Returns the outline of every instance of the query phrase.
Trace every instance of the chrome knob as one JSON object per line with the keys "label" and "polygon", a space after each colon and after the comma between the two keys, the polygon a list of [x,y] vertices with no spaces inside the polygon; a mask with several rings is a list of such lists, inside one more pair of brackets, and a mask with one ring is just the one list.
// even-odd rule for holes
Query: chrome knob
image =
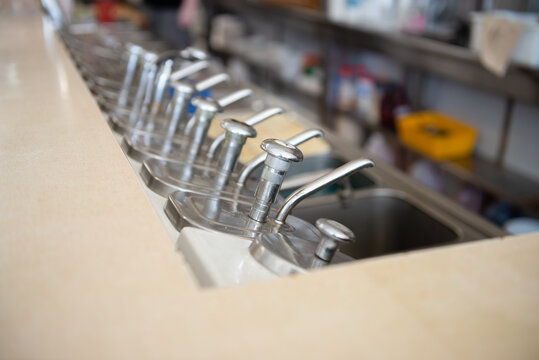
{"label": "chrome knob", "polygon": [[[263,110],[243,121],[245,122],[243,123],[253,126],[271,117],[284,112],[282,108],[275,107],[277,108],[271,108]],[[225,133],[221,133],[223,134],[218,135],[212,143],[209,148],[206,156],[207,156],[208,161],[211,161],[214,157],[218,149],[225,139]]]}
{"label": "chrome knob", "polygon": [[216,113],[222,110],[222,109],[218,102],[213,99],[209,98],[197,97],[192,100],[192,104],[200,111],[205,111],[209,112]]}
{"label": "chrome knob", "polygon": [[[243,169],[238,177],[237,182],[238,188],[243,187],[247,180],[254,170],[264,162],[266,154],[262,153],[247,163]],[[316,138],[320,138],[324,136],[323,131],[318,129],[309,129],[298,134],[292,137],[285,141],[287,143],[292,145],[297,146],[311,139]]]}
{"label": "chrome knob", "polygon": [[303,153],[296,147],[283,141],[275,139],[267,139],[262,142],[261,147],[267,154],[265,159],[264,166],[255,194],[255,200],[250,210],[249,217],[253,220],[261,223],[265,222],[271,206],[275,200],[284,178],[290,166],[290,162],[301,162],[303,159]]}
{"label": "chrome knob", "polygon": [[252,94],[252,90],[248,89],[243,89],[237,91],[218,100],[216,100],[209,98],[196,98],[191,101],[197,108],[195,115],[186,126],[184,131],[186,135],[190,135],[192,129],[193,129],[190,143],[188,151],[188,158],[192,160],[198,155],[207,135],[208,130],[211,122],[217,113],[223,110],[223,108]]}
{"label": "chrome knob", "polygon": [[322,235],[321,240],[316,249],[315,254],[318,258],[326,262],[330,262],[340,246],[355,242],[355,236],[353,232],[345,226],[333,220],[322,218],[316,221],[315,225]]}
{"label": "chrome knob", "polygon": [[248,137],[256,137],[256,130],[252,126],[248,124],[231,118],[228,118],[221,121],[221,127],[226,131],[226,135],[235,135],[240,136],[245,138]]}
{"label": "chrome knob", "polygon": [[236,164],[242,148],[245,143],[247,138],[251,138],[256,137],[257,133],[253,127],[247,124],[234,119],[228,119],[221,120],[221,127],[226,131],[224,147],[218,160],[218,170],[219,174],[216,180],[216,189],[222,189],[227,184],[231,174]]}

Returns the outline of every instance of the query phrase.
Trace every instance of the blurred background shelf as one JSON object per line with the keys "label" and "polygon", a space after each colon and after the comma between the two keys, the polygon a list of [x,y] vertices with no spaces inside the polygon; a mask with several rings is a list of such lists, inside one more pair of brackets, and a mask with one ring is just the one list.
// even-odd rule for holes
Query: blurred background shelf
{"label": "blurred background shelf", "polygon": [[[531,215],[539,217],[539,182],[508,169],[500,168],[496,163],[476,154],[464,159],[439,161],[421,153],[402,142],[393,129],[370,124],[360,117],[352,113],[333,109],[339,116],[347,118],[358,123],[365,131],[363,145],[372,134],[377,133],[383,135],[390,145],[399,148],[396,152],[395,166],[403,171],[408,171],[415,160],[420,159],[430,162],[440,170],[444,178],[449,177],[475,186],[484,191],[494,198],[500,199],[520,208]],[[446,193],[450,197],[452,194]]]}
{"label": "blurred background shelf", "polygon": [[467,48],[408,34],[378,31],[364,27],[344,25],[329,20],[325,14],[320,11],[240,0],[212,0],[214,4],[228,10],[244,16],[259,16],[270,17],[279,23],[306,28],[315,29],[314,36],[325,42],[333,41],[343,45],[373,51],[390,57],[408,66],[490,91],[499,93],[517,100],[539,104],[539,70],[511,64],[505,77],[500,77],[490,72],[481,64],[477,55]]}
{"label": "blurred background shelf", "polygon": [[[465,42],[454,40],[450,43],[429,38],[430,34],[413,34],[405,32],[380,30],[367,25],[357,26],[334,21],[323,8],[316,10],[257,1],[231,0],[211,0],[206,33],[210,52],[228,63],[239,59],[249,70],[250,80],[307,108],[317,115],[320,123],[349,139],[356,138],[357,146],[369,150],[368,145],[380,134],[391,147],[393,165],[413,176],[416,163],[428,163],[442,185],[435,189],[457,202],[483,215],[489,212],[491,205],[507,204],[512,216],[529,215],[539,217],[539,170],[539,160],[530,155],[537,147],[530,133],[538,129],[539,99],[539,69],[511,63],[503,77],[497,76],[484,67],[475,51],[467,47],[468,33]],[[480,139],[472,156],[461,161],[439,161],[431,159],[402,143],[393,129],[397,116],[388,124],[386,115],[376,114],[367,119],[355,105],[343,107],[340,102],[342,93],[343,65],[354,79],[348,86],[348,91],[359,91],[358,66],[368,71],[367,79],[378,95],[379,112],[384,111],[383,99],[391,89],[405,93],[408,111],[431,109],[446,113],[476,128]],[[283,64],[293,64],[296,58],[287,59],[287,52],[275,51],[276,57],[280,57],[281,68],[266,60],[269,56],[259,56],[263,61],[253,60],[259,53],[276,44],[293,51],[315,52],[319,58],[320,94],[307,91],[290,77],[282,77]],[[226,46],[214,47],[211,40],[213,20],[224,14],[230,14],[245,26],[241,35],[230,35],[230,49]],[[515,140],[526,136],[526,144],[515,146]],[[477,198],[469,205],[469,196]],[[513,7],[517,2],[504,2]]]}
{"label": "blurred background shelf", "polygon": [[212,48],[212,53],[227,63],[232,59],[238,59],[248,66],[255,78],[259,78],[259,80],[254,82],[268,84],[269,82],[271,88],[292,93],[292,96],[302,98],[305,102],[313,104],[319,104],[323,99],[323,93],[320,91],[306,89],[300,86],[295,82],[284,79],[277,71],[263,64],[261,64],[246,56],[237,52],[224,49],[218,49]]}

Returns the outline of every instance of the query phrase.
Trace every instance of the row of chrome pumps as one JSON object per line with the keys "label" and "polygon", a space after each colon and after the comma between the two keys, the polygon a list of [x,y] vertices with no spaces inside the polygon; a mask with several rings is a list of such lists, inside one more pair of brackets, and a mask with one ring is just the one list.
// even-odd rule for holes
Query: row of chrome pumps
{"label": "row of chrome pumps", "polygon": [[106,27],[98,27],[86,32],[75,32],[67,28],[59,32],[87,84],[108,117],[109,124],[115,132],[123,135],[122,148],[128,156],[142,163],[140,174],[144,182],[151,190],[168,199],[164,211],[178,232],[185,226],[193,226],[213,232],[231,234],[252,240],[249,251],[252,256],[270,270],[281,276],[304,272],[353,259],[339,251],[340,245],[356,241],[354,234],[346,227],[332,220],[323,218],[312,224],[290,214],[293,208],[305,198],[365,168],[374,166],[373,160],[356,159],[301,186],[284,199],[278,192],[290,167],[303,160],[303,155],[297,146],[312,139],[325,136],[320,129],[309,129],[284,140],[278,139],[279,129],[275,129],[275,138],[263,139],[260,146],[264,152],[242,165],[238,160],[246,140],[257,136],[256,124],[269,120],[285,111],[279,107],[265,108],[243,119],[224,118],[220,124],[224,131],[213,139],[208,136],[209,126],[217,114],[253,95],[253,90],[246,88],[231,90],[219,97],[211,95],[211,89],[231,81],[228,73],[212,71],[212,61],[206,53],[197,49],[169,50],[149,33],[126,26],[113,24]]}

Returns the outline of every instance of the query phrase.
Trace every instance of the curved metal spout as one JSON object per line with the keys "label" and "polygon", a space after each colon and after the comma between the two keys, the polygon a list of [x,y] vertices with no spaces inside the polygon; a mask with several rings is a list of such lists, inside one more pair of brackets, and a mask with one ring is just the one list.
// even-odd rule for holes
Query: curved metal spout
{"label": "curved metal spout", "polygon": [[367,168],[374,167],[375,163],[371,160],[367,159],[358,159],[347,163],[309,183],[299,188],[286,198],[284,202],[279,209],[275,218],[276,221],[280,223],[284,223],[288,215],[297,204],[305,198],[327,187],[341,179],[357,172],[362,169]]}

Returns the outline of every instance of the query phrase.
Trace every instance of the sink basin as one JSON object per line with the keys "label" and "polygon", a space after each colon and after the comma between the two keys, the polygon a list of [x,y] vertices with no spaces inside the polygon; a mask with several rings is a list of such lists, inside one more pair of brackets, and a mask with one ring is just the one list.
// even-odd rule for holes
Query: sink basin
{"label": "sink basin", "polygon": [[379,188],[354,191],[350,199],[342,200],[336,195],[324,196],[305,200],[292,211],[294,215],[314,224],[317,219],[324,217],[338,221],[351,229],[356,235],[356,243],[341,248],[342,252],[357,259],[389,254],[421,248],[440,245],[458,241],[460,236],[460,230],[448,219],[444,219],[442,215],[436,213],[425,205],[411,198],[401,191],[390,189]]}

